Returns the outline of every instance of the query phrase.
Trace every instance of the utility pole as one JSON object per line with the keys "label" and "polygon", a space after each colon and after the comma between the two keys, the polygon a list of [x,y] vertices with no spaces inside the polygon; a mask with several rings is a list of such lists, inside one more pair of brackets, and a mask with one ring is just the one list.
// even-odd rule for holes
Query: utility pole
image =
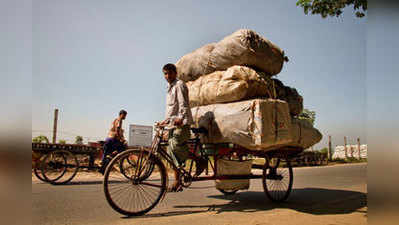
{"label": "utility pole", "polygon": [[55,109],[54,113],[54,117],[53,132],[53,142],[55,145],[56,141],[57,125],[58,119],[58,111],[60,110],[56,109]]}
{"label": "utility pole", "polygon": [[360,138],[357,138],[358,150],[358,159],[360,160],[361,159],[361,155],[360,142]]}
{"label": "utility pole", "polygon": [[328,160],[331,161],[332,159],[332,150],[331,139],[331,135],[329,135],[328,144]]}
{"label": "utility pole", "polygon": [[348,158],[347,151],[347,138],[348,137],[344,136],[344,145],[345,155],[345,159]]}

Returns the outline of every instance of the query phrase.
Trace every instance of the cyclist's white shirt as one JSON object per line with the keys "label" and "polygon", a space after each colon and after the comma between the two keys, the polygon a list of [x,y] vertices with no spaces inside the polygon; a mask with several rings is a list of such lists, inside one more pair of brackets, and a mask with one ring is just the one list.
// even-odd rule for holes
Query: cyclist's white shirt
{"label": "cyclist's white shirt", "polygon": [[191,111],[189,105],[189,96],[188,89],[186,85],[183,81],[176,79],[173,83],[168,85],[166,101],[166,114],[165,116],[171,123],[174,119],[179,118],[183,119],[183,125],[189,125],[193,124],[193,119]]}

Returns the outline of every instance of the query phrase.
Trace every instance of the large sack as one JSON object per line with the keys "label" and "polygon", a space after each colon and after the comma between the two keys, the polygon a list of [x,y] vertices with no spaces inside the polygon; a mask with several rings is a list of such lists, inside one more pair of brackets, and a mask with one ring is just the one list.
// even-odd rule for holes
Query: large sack
{"label": "large sack", "polygon": [[216,44],[212,43],[199,48],[192,52],[183,56],[176,64],[178,72],[178,79],[185,81],[189,81],[196,80],[200,75],[207,74],[214,72],[215,70],[210,67],[209,62],[210,54]]}
{"label": "large sack", "polygon": [[195,80],[202,75],[208,74],[215,71],[225,70],[234,65],[244,65],[266,73],[271,76],[279,73],[282,69],[283,63],[286,58],[283,51],[277,46],[270,41],[262,37],[252,30],[245,29],[241,29],[226,37],[222,40],[215,44],[207,45],[192,52],[182,57],[176,64],[178,71],[178,78],[184,81],[191,81]]}
{"label": "large sack", "polygon": [[272,79],[273,81],[275,86],[276,94],[276,98],[279,99],[286,101],[289,105],[290,113],[292,116],[296,116],[300,114],[303,110],[303,97],[299,94],[295,88],[292,88],[288,86],[286,86],[279,80],[274,78]]}
{"label": "large sack", "polygon": [[290,113],[293,117],[299,115],[303,109],[303,100],[296,90],[297,89],[286,86],[278,79],[272,79],[261,72],[257,72],[249,67],[241,66],[233,66],[224,71],[218,71],[200,77],[194,81],[186,82],[189,90],[190,107],[221,103],[225,103],[258,98],[275,98],[286,101],[289,105]]}
{"label": "large sack", "polygon": [[[220,159],[218,160],[217,161],[217,174],[218,176],[223,175],[249,175],[251,172],[252,164],[252,160],[238,161]],[[242,190],[249,189],[250,184],[250,180],[248,179],[233,179],[231,180],[215,180],[215,185],[217,189],[234,191],[238,190]]]}
{"label": "large sack", "polygon": [[271,79],[267,77],[262,77],[262,74],[258,73],[254,70],[250,68],[242,66],[233,66],[224,71],[217,71],[207,75],[199,77],[198,80],[187,82],[187,86],[189,90],[190,107],[207,105],[211,104],[233,102],[245,99],[251,99],[257,97],[271,97],[273,89],[272,88],[273,85]]}
{"label": "large sack", "polygon": [[291,126],[291,118],[289,114],[288,104],[284,101],[271,99],[256,99],[231,103],[207,105],[207,106],[192,107],[192,113],[197,126],[208,129],[208,135],[201,136],[203,143],[235,143],[248,149],[257,150],[266,150],[267,148],[284,145],[293,141],[290,130]]}
{"label": "large sack", "polygon": [[319,142],[322,138],[322,134],[315,128],[313,126],[310,122],[305,119],[292,118],[291,131],[291,135],[293,139],[293,141],[287,144],[287,146],[300,147],[304,149],[306,149],[314,145]]}

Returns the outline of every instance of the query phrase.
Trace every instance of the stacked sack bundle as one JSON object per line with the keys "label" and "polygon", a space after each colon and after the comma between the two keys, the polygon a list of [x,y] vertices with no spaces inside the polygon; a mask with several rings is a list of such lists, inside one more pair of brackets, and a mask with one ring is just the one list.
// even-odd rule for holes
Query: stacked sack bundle
{"label": "stacked sack bundle", "polygon": [[307,148],[319,142],[322,136],[319,131],[306,121],[296,118],[303,111],[303,100],[295,88],[287,87],[280,80],[271,77],[281,71],[284,61],[288,60],[281,49],[270,41],[260,36],[251,30],[242,29],[237,31],[218,42],[206,45],[182,57],[176,64],[178,71],[178,78],[186,82],[189,89],[190,106],[197,126],[208,128],[208,136],[201,137],[204,143],[222,143],[229,142],[240,145],[248,149],[265,151],[285,146]]}

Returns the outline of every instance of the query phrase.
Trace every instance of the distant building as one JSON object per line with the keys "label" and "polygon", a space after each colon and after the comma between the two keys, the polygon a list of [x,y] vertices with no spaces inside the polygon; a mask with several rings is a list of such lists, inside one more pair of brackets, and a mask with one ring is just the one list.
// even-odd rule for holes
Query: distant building
{"label": "distant building", "polygon": [[151,146],[152,139],[153,133],[153,127],[151,126],[142,125],[130,124],[129,127],[129,138],[128,142],[129,146],[145,146],[143,147]]}

